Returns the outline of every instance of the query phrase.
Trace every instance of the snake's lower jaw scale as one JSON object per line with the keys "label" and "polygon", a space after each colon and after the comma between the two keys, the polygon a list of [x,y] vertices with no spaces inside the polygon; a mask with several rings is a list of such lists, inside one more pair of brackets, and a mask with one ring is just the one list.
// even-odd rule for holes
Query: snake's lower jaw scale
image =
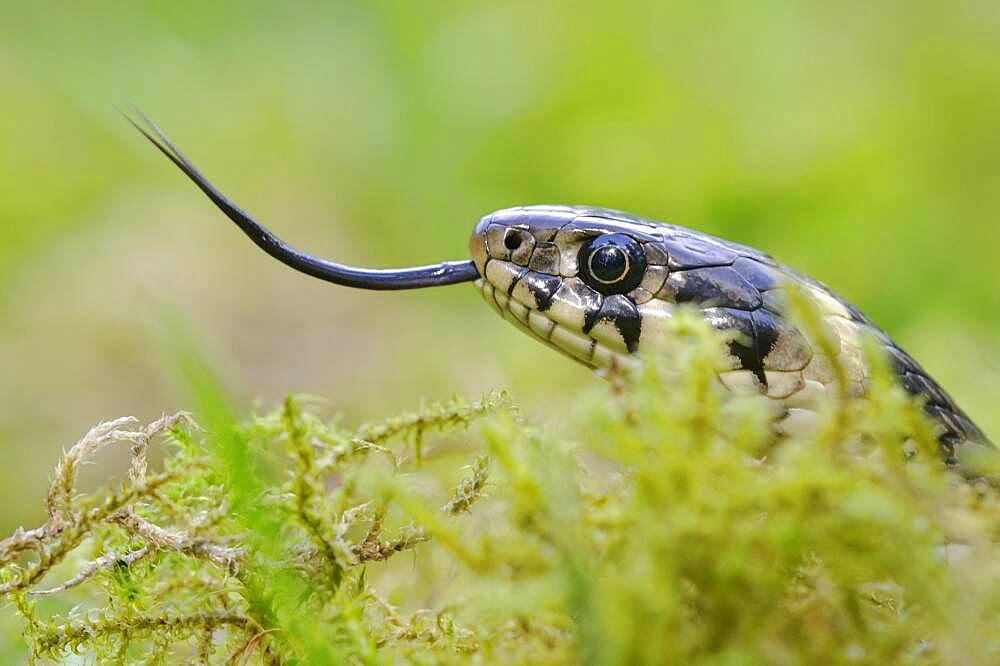
{"label": "snake's lower jaw scale", "polygon": [[525,303],[482,278],[474,283],[486,302],[502,317],[527,334],[554,349],[596,370],[618,372],[636,367],[639,361],[630,357],[624,345],[602,341],[595,331],[594,335],[589,336],[581,332],[578,327],[555,319],[550,312],[541,311],[529,303]]}

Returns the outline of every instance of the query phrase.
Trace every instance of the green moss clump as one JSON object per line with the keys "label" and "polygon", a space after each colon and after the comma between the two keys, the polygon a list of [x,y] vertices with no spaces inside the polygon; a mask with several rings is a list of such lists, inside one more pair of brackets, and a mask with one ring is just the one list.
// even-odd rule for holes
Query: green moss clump
{"label": "green moss clump", "polygon": [[[60,461],[47,502],[48,522],[0,541],[0,589],[19,618],[22,638],[35,663],[81,653],[100,663],[589,663],[836,663],[991,664],[1000,661],[1000,578],[993,543],[1000,531],[1000,495],[988,484],[963,482],[941,466],[931,428],[875,355],[871,399],[833,401],[814,438],[776,439],[765,398],[731,396],[714,379],[723,358],[721,340],[698,319],[681,316],[668,349],[647,359],[638,375],[586,392],[564,423],[532,424],[499,392],[475,401],[453,400],[353,430],[323,419],[309,402],[296,398],[236,426],[216,419],[206,433],[181,414],[140,428],[126,418],[97,426]],[[132,447],[130,477],[117,486],[79,497],[74,489],[76,468],[97,450],[122,442]],[[169,450],[161,471],[148,470],[146,450],[159,439]]]}

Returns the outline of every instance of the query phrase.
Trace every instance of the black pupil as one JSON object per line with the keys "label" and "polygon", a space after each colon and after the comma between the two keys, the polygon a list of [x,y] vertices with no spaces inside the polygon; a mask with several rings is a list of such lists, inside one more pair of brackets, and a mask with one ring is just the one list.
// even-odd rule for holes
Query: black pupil
{"label": "black pupil", "polygon": [[591,274],[598,279],[606,283],[614,282],[620,280],[627,271],[627,258],[623,249],[615,246],[605,246],[598,249],[592,256],[590,263]]}
{"label": "black pupil", "polygon": [[521,246],[522,240],[520,234],[516,232],[510,232],[505,236],[504,240],[504,244],[507,249],[512,251],[517,249]]}

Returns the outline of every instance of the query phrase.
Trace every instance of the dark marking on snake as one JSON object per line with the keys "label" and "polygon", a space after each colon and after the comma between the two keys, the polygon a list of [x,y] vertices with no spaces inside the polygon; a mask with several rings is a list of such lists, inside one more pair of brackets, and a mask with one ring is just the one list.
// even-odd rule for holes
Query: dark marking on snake
{"label": "dark marking on snake", "polygon": [[680,303],[692,303],[745,310],[752,310],[761,306],[761,299],[757,289],[730,266],[719,266],[691,269],[671,273],[667,279],[667,284],[675,294],[675,302]]}
{"label": "dark marking on snake", "polygon": [[781,332],[785,327],[773,314],[762,308],[750,312],[755,334],[754,345],[761,370],[758,376],[762,378],[764,361],[774,348]]}
{"label": "dark marking on snake", "polygon": [[513,278],[507,290],[508,297],[512,295],[514,289],[520,280],[529,272],[527,268],[524,268],[517,273]]}
{"label": "dark marking on snake", "polygon": [[529,270],[525,272],[520,281],[524,283],[535,298],[537,308],[539,312],[546,312],[551,306],[553,298],[556,292],[562,284],[562,279],[558,276],[553,276]]}
{"label": "dark marking on snake", "polygon": [[703,315],[712,326],[718,329],[737,332],[737,336],[729,342],[730,353],[739,360],[740,368],[750,370],[757,377],[762,386],[767,386],[763,365],[763,356],[759,353],[754,323],[750,312],[732,308],[716,307],[702,309]]}
{"label": "dark marking on snake", "polygon": [[909,394],[926,399],[923,410],[944,427],[945,431],[939,438],[943,443],[965,441],[985,442],[989,440],[982,431],[957,405],[947,392],[931,378],[928,374],[911,356],[891,342],[884,347],[889,355],[891,363],[900,380],[901,385]]}
{"label": "dark marking on snake", "polygon": [[627,349],[630,353],[634,352],[637,348],[641,333],[641,316],[635,303],[625,295],[611,295],[604,298],[599,308],[595,309],[588,309],[585,313],[583,332],[587,335],[599,321],[606,320],[611,322],[622,337]]}

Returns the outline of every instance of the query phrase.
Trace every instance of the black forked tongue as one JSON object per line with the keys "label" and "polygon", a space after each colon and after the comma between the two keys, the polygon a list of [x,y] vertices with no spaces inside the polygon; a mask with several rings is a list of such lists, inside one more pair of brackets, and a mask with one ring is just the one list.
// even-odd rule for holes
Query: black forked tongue
{"label": "black forked tongue", "polygon": [[350,287],[374,290],[398,290],[448,285],[476,280],[480,276],[472,261],[453,261],[430,265],[399,269],[363,269],[335,263],[305,254],[287,245],[213,186],[152,121],[135,108],[138,121],[123,112],[126,119],[197,185],[212,202],[240,227],[251,240],[268,254],[294,269],[326,281]]}

